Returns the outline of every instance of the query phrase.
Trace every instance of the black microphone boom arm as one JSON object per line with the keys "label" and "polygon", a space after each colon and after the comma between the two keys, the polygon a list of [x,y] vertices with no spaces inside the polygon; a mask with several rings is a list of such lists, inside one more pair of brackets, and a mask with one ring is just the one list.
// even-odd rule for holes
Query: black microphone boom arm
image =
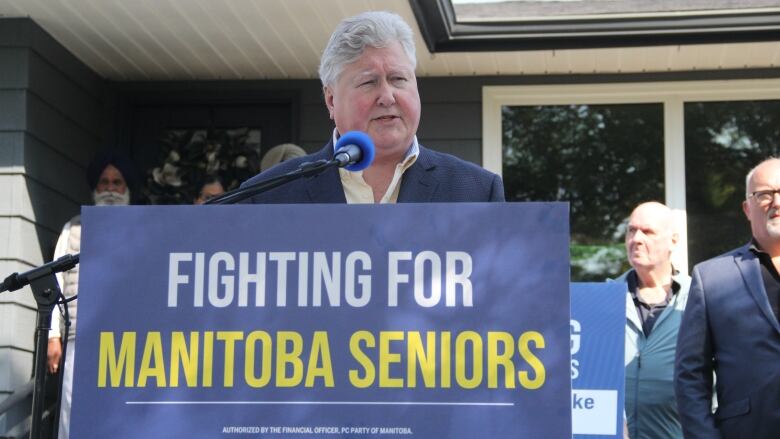
{"label": "black microphone boom arm", "polygon": [[296,169],[290,172],[245,187],[241,187],[225,193],[206,202],[203,204],[233,204],[255,195],[262,193],[291,181],[304,177],[316,175],[331,167],[336,167],[340,166],[340,161],[335,160],[321,160],[303,163]]}
{"label": "black microphone boom arm", "polygon": [[7,277],[0,285],[0,293],[7,291],[15,291],[29,284],[36,279],[55,273],[67,271],[71,269],[77,265],[79,261],[79,254],[67,254],[55,260],[23,273],[14,273]]}

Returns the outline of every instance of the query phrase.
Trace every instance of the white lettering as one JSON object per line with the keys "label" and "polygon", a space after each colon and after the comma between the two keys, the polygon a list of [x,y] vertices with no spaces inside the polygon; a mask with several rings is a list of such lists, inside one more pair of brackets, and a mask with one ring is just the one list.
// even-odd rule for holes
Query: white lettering
{"label": "white lettering", "polygon": [[330,306],[336,307],[340,306],[340,256],[340,252],[333,252],[331,260],[332,270],[329,265],[325,252],[315,252],[313,260],[313,293],[312,306],[319,307],[322,303],[322,285],[324,282]]}
{"label": "white lettering", "polygon": [[358,297],[356,294],[355,281],[356,262],[361,262],[362,270],[371,271],[371,261],[370,257],[366,252],[360,251],[356,251],[350,253],[347,257],[345,263],[345,295],[346,301],[350,306],[357,307],[363,307],[369,303],[371,296],[371,278],[370,274],[362,274],[357,277],[357,282],[361,287],[361,293]]}
{"label": "white lettering", "polygon": [[269,260],[277,262],[277,306],[282,307],[286,306],[287,267],[287,263],[295,260],[295,253],[291,252],[269,252]]}
{"label": "white lettering", "polygon": [[390,252],[388,255],[388,306],[393,307],[398,307],[398,284],[403,283],[409,283],[409,275],[399,273],[398,263],[401,261],[407,261],[412,259],[412,252]]}
{"label": "white lettering", "polygon": [[189,276],[179,274],[179,263],[184,262],[191,261],[192,255],[191,253],[169,253],[169,268],[168,291],[168,307],[177,307],[178,291],[178,285],[189,283]]}
{"label": "white lettering", "polygon": [[[226,272],[230,272],[234,270],[235,262],[232,255],[226,252],[218,252],[211,257],[209,263],[209,279],[208,296],[210,304],[215,307],[226,307],[232,303],[234,296],[234,276],[226,274],[219,277],[219,270],[220,264],[224,264]],[[221,280],[221,283],[224,288],[224,296],[220,298],[218,280]]]}

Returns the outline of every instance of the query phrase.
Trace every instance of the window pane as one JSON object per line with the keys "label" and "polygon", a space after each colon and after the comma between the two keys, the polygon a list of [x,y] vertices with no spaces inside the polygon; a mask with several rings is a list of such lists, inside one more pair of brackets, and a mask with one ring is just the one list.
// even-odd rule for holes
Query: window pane
{"label": "window pane", "polygon": [[748,223],[742,212],[741,204],[745,197],[745,176],[750,169],[765,158],[780,153],[780,101],[732,102],[703,102],[686,103],[684,110],[685,119],[686,193],[689,257],[691,265],[747,243],[751,236]]}
{"label": "window pane", "polygon": [[627,268],[623,241],[626,218],[638,203],[650,200],[663,200],[663,104],[628,104],[622,105],[519,106],[502,107],[503,176],[508,201],[569,201],[571,208],[571,237],[572,281],[599,281],[618,275]]}
{"label": "window pane", "polygon": [[234,128],[169,128],[161,130],[162,135],[158,143],[158,158],[147,171],[146,181],[141,191],[142,195],[150,204],[191,204],[198,197],[203,184],[210,177],[218,177],[226,190],[236,189],[243,182],[260,172],[261,144],[261,129],[246,127]]}

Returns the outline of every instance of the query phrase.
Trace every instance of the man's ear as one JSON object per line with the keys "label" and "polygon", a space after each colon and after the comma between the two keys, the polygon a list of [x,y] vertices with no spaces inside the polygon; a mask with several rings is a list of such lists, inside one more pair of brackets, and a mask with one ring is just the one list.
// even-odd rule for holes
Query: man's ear
{"label": "man's ear", "polygon": [[748,200],[743,200],[742,205],[742,209],[744,214],[748,221],[750,221],[749,210],[748,204]]}
{"label": "man's ear", "polygon": [[329,116],[331,120],[334,120],[334,101],[333,103],[334,96],[329,86],[323,86],[323,93],[325,101],[327,107],[329,112]]}

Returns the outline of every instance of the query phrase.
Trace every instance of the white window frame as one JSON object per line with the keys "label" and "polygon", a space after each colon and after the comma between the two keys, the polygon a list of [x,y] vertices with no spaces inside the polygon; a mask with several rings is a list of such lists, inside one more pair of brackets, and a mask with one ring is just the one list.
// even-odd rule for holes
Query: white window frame
{"label": "white window frame", "polygon": [[648,82],[548,85],[485,86],[482,91],[483,115],[483,134],[482,155],[483,167],[501,176],[502,170],[501,106],[574,105],[663,103],[664,121],[664,168],[665,202],[677,212],[682,245],[675,259],[675,265],[682,270],[688,271],[687,254],[685,172],[684,118],[684,103],[691,102],[772,100],[780,100],[780,79]]}

